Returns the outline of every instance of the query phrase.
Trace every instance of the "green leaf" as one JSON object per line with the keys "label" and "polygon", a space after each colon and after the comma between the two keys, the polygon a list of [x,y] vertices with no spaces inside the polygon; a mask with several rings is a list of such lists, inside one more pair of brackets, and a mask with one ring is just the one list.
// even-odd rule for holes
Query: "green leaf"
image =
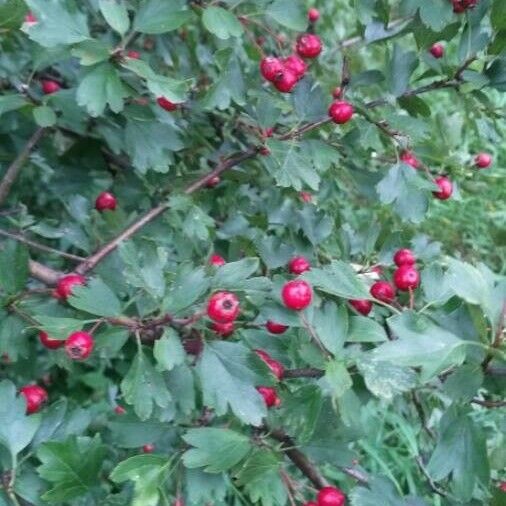
{"label": "green leaf", "polygon": [[320,269],[311,269],[302,276],[315,287],[324,292],[348,299],[369,299],[370,295],[364,284],[350,266],[342,261],[333,261],[330,265]]}
{"label": "green leaf", "polygon": [[30,24],[25,23],[22,28],[29,36],[33,40],[42,46],[50,48],[59,45],[65,45],[74,44],[86,40],[89,36],[86,17],[80,11],[75,8],[71,10],[67,8],[68,4],[63,0],[25,0],[29,8],[34,14],[38,23]]}
{"label": "green leaf", "polygon": [[131,367],[121,382],[121,389],[127,403],[133,405],[135,413],[142,420],[147,420],[151,415],[155,404],[161,408],[167,407],[171,398],[171,396],[164,381],[163,376],[155,369],[150,360],[141,349],[133,360]]}
{"label": "green leaf", "polygon": [[307,14],[299,0],[276,0],[266,9],[266,14],[280,24],[285,27],[295,31],[304,31],[307,26]]}
{"label": "green leaf", "polygon": [[325,375],[322,381],[323,381],[329,389],[331,394],[335,398],[342,397],[352,386],[352,379],[344,363],[337,360],[331,360],[326,363],[325,370]]}
{"label": "green leaf", "polygon": [[122,0],[99,0],[99,7],[102,14],[109,25],[117,32],[121,35],[124,35],[128,30],[130,23],[126,7]]}
{"label": "green leaf", "polygon": [[192,17],[191,11],[178,11],[174,9],[174,5],[170,2],[161,2],[158,0],[146,0],[140,8],[135,18],[134,25],[134,30],[142,33],[155,34],[165,33],[176,29],[189,21]]}
{"label": "green leaf", "polygon": [[33,113],[35,121],[39,127],[49,127],[55,125],[57,120],[55,112],[50,107],[46,106],[41,106],[33,109]]}
{"label": "green leaf", "polygon": [[80,106],[85,107],[90,115],[93,117],[101,116],[108,104],[112,111],[117,113],[123,110],[123,99],[127,97],[128,93],[125,87],[120,80],[117,70],[109,63],[104,63],[95,67],[83,78],[78,87],[76,96],[77,102]]}
{"label": "green leaf", "polygon": [[350,322],[348,335],[345,341],[352,342],[383,342],[388,340],[386,332],[382,325],[370,318],[356,315],[350,318]]}
{"label": "green leaf", "polygon": [[198,300],[209,288],[209,280],[206,276],[204,268],[193,269],[187,266],[184,266],[177,274],[164,301],[163,309],[171,313],[177,313],[190,306]]}
{"label": "green leaf", "polygon": [[408,312],[388,318],[388,324],[394,334],[398,339],[385,343],[369,353],[374,361],[387,361],[402,366],[420,366],[425,369],[424,374],[425,379],[432,377],[446,368],[461,364],[465,357],[465,348],[466,342],[460,339],[452,333],[438,326],[427,317]]}
{"label": "green leaf", "polygon": [[358,360],[357,365],[364,378],[367,387],[375,396],[388,400],[392,400],[394,396],[409,390],[415,387],[417,382],[416,373],[407,367],[401,367],[392,363],[373,360]]}
{"label": "green leaf", "polygon": [[18,29],[21,24],[26,13],[26,6],[23,0],[5,0],[0,6],[0,28],[5,29],[14,28]]}
{"label": "green leaf", "polygon": [[40,424],[40,414],[27,416],[25,398],[21,396],[16,397],[16,388],[13,383],[7,380],[3,380],[0,384],[0,444],[6,448],[14,459],[16,455],[29,445],[37,430]]}
{"label": "green leaf", "polygon": [[246,258],[233,262],[229,262],[217,269],[212,281],[212,285],[214,288],[227,289],[233,289],[257,271],[259,267],[259,259],[251,257],[252,258]]}
{"label": "green leaf", "polygon": [[80,59],[80,65],[87,66],[94,65],[110,58],[111,52],[111,48],[103,42],[93,39],[82,42],[74,46],[71,52],[72,55]]}
{"label": "green leaf", "polygon": [[238,37],[242,35],[243,31],[243,27],[235,15],[223,8],[213,6],[205,8],[202,18],[202,21],[207,30],[208,30],[220,39],[225,40],[231,37]]}
{"label": "green leaf", "polygon": [[13,94],[7,94],[0,97],[0,116],[5,113],[18,109],[28,104],[26,98],[21,95]]}
{"label": "green leaf", "polygon": [[348,331],[348,314],[347,309],[343,306],[337,306],[334,302],[330,301],[325,303],[321,309],[315,309],[313,319],[313,325],[320,340],[328,351],[335,355],[339,354],[342,350]]}
{"label": "green leaf", "polygon": [[248,437],[234,431],[228,429],[212,428],[201,428],[197,429],[190,429],[182,438],[194,448],[186,451],[183,456],[184,465],[189,468],[197,468],[204,467],[206,472],[213,473],[220,473],[233,467],[245,457],[251,449],[251,444]]}
{"label": "green leaf", "polygon": [[450,23],[454,20],[454,15],[452,5],[450,2],[441,2],[438,0],[425,0],[420,3],[420,8],[419,10],[420,18],[424,24],[434,32],[440,32]]}
{"label": "green leaf", "polygon": [[197,365],[197,371],[201,380],[205,405],[214,408],[218,415],[225,415],[229,406],[237,417],[244,423],[259,426],[266,413],[266,408],[262,398],[255,388],[258,378],[254,372],[248,367],[250,353],[248,349],[239,343],[213,342],[205,345],[204,350]]}
{"label": "green leaf", "polygon": [[482,430],[477,427],[469,415],[465,412],[461,413],[454,406],[444,414],[440,423],[440,431],[436,447],[427,466],[427,470],[435,481],[439,481],[451,474],[453,482],[453,491],[462,501],[470,501],[477,483],[487,488],[490,475],[485,437]]}
{"label": "green leaf", "polygon": [[396,96],[400,96],[408,89],[411,76],[418,64],[418,59],[416,53],[412,51],[406,51],[396,44],[395,43],[388,72],[388,76],[390,85],[390,91]]}
{"label": "green leaf", "polygon": [[95,315],[108,317],[119,316],[121,313],[121,306],[120,302],[114,293],[103,281],[98,278],[93,278],[88,281],[86,285],[77,286],[73,289],[72,294],[68,299],[68,303],[75,308],[89,313]]}
{"label": "green leaf", "polygon": [[448,376],[444,383],[443,388],[444,392],[453,400],[458,401],[468,402],[476,395],[484,380],[482,368],[478,365],[465,364],[458,368]]}
{"label": "green leaf", "polygon": [[38,468],[39,475],[44,479],[52,483],[52,487],[41,497],[48,502],[61,503],[81,496],[89,492],[91,488],[96,487],[98,476],[102,467],[106,453],[106,447],[102,445],[99,435],[94,438],[84,437],[73,437],[63,442],[47,442],[38,449],[37,456],[42,463]]}
{"label": "green leaf", "polygon": [[175,329],[167,328],[161,338],[157,339],[154,345],[153,352],[154,357],[161,369],[168,371],[173,369],[174,367],[183,363],[186,355],[185,351],[181,343],[181,341]]}
{"label": "green leaf", "polygon": [[476,304],[486,308],[490,295],[491,288],[479,270],[467,263],[454,259],[448,258],[449,265],[446,280],[451,290],[457,295],[471,304]]}
{"label": "green leaf", "polygon": [[70,333],[81,330],[86,322],[72,318],[55,317],[37,314],[35,317],[36,321],[40,323],[40,329],[46,332],[55,339],[66,339]]}
{"label": "green leaf", "polygon": [[166,463],[167,459],[163,456],[151,454],[146,454],[142,455],[137,455],[129,458],[121,462],[114,468],[109,477],[113,482],[120,483],[125,481],[138,479],[143,473],[146,467],[159,467]]}
{"label": "green leaf", "polygon": [[493,28],[498,31],[501,30],[506,29],[506,11],[504,8],[504,3],[500,0],[493,0],[492,9],[490,14],[490,18]]}
{"label": "green leaf", "polygon": [[22,244],[18,242],[10,240],[4,243],[3,248],[0,252],[0,285],[4,291],[10,294],[15,294],[24,288],[28,279],[29,271],[28,263],[29,257],[27,248]]}

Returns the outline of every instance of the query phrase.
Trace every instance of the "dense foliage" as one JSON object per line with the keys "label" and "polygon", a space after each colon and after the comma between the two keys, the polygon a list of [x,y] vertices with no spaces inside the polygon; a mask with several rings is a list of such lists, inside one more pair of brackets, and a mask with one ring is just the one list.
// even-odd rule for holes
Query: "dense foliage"
{"label": "dense foliage", "polygon": [[0,0],[0,470],[0,505],[174,505],[439,506],[506,505],[506,376],[504,247],[504,204],[506,52],[506,6],[504,0],[80,0]]}

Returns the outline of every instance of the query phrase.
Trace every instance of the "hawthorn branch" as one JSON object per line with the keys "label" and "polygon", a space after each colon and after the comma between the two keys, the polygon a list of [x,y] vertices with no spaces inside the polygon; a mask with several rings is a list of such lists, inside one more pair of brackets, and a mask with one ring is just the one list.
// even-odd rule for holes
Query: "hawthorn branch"
{"label": "hawthorn branch", "polygon": [[419,455],[415,459],[418,466],[420,470],[424,476],[431,490],[438,495],[442,497],[447,497],[448,494],[442,489],[438,487],[426,469],[422,459]]}
{"label": "hawthorn branch", "polygon": [[47,130],[44,128],[38,128],[27,142],[22,150],[8,168],[0,184],[0,204],[1,206],[9,194],[12,185],[19,174],[25,162],[34,148]]}
{"label": "hawthorn branch", "polygon": [[497,401],[485,400],[475,398],[471,400],[471,403],[476,404],[482,406],[486,408],[498,408],[505,407],[506,405],[506,400],[501,401]]}
{"label": "hawthorn branch", "polygon": [[60,277],[63,276],[63,273],[42,264],[36,261],[30,260],[29,263],[29,270],[32,277],[38,280],[47,285],[55,285]]}
{"label": "hawthorn branch", "polygon": [[319,378],[324,375],[324,371],[320,369],[314,368],[301,368],[299,369],[293,369],[285,370],[283,376],[284,379],[305,378]]}
{"label": "hawthorn branch", "polygon": [[46,252],[55,254],[73,261],[81,262],[85,260],[85,258],[80,256],[75,255],[58,250],[37,242],[27,238],[20,234],[15,233],[0,229],[0,235],[14,240],[25,244],[30,247]]}

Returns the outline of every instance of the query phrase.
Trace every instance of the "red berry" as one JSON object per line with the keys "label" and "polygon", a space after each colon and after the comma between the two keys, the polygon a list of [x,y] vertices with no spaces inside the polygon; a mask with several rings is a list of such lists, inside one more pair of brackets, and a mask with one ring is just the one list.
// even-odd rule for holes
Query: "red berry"
{"label": "red berry", "polygon": [[50,349],[56,349],[61,347],[65,344],[65,340],[59,340],[49,337],[49,336],[46,332],[40,331],[39,334],[39,339],[42,345],[47,348]]}
{"label": "red berry", "polygon": [[129,50],[127,53],[127,56],[132,59],[140,59],[140,53],[137,51],[133,50]]}
{"label": "red berry", "polygon": [[293,274],[299,275],[311,269],[311,265],[309,261],[305,257],[301,256],[296,256],[291,259],[288,265],[289,272]]}
{"label": "red berry", "polygon": [[339,488],[328,486],[321,489],[318,493],[317,498],[317,502],[318,506],[345,506],[346,498],[343,492]]}
{"label": "red berry", "polygon": [[56,82],[52,80],[43,80],[41,81],[42,85],[42,90],[45,95],[51,94],[57,92],[61,89],[61,86]]}
{"label": "red berry", "polygon": [[487,168],[491,165],[493,160],[491,155],[487,153],[479,153],[475,158],[475,165],[479,168]]}
{"label": "red berry", "polygon": [[153,453],[155,449],[155,446],[152,444],[144,444],[142,448],[143,453],[150,454],[148,453]]}
{"label": "red berry", "polygon": [[65,300],[72,294],[72,290],[74,285],[83,285],[87,282],[83,275],[77,274],[70,274],[65,276],[64,276],[58,280],[56,287],[53,293],[54,297],[60,299]]}
{"label": "red berry", "polygon": [[28,12],[25,17],[24,20],[26,23],[30,23],[32,24],[37,22],[37,20],[33,13],[32,12]]}
{"label": "red berry", "polygon": [[234,293],[222,291],[224,292],[217,292],[210,297],[207,307],[207,314],[211,320],[221,323],[233,322],[238,316],[240,308],[237,296]]}
{"label": "red berry", "polygon": [[263,130],[261,130],[261,134],[264,139],[272,137],[272,136],[274,132],[274,128],[270,127]]}
{"label": "red berry", "polygon": [[443,57],[444,53],[444,47],[441,43],[436,43],[431,46],[430,51],[430,52],[434,58],[439,59]]}
{"label": "red berry", "polygon": [[332,95],[334,99],[340,99],[342,95],[342,89],[341,87],[337,87],[332,91]]}
{"label": "red berry", "polygon": [[101,192],[96,199],[95,203],[95,207],[97,211],[102,212],[106,210],[110,210],[112,211],[116,209],[117,203],[117,199],[112,193],[108,192]]}
{"label": "red berry", "polygon": [[182,498],[178,498],[173,502],[173,506],[185,506],[185,503],[183,499]]}
{"label": "red berry", "polygon": [[414,154],[410,151],[405,151],[401,153],[400,157],[401,161],[410,166],[416,169],[420,168],[420,163],[419,161]]}
{"label": "red berry", "polygon": [[220,182],[221,180],[219,176],[215,176],[213,177],[207,181],[206,186],[208,188],[213,188],[217,186]]}
{"label": "red berry", "polygon": [[275,80],[280,76],[284,69],[284,65],[280,59],[272,56],[268,56],[263,58],[260,62],[260,71],[265,80],[273,82]]}
{"label": "red berry", "polygon": [[383,267],[380,265],[375,265],[370,268],[370,272],[381,276],[383,273]]}
{"label": "red berry", "polygon": [[266,322],[266,328],[270,333],[275,334],[282,334],[290,327],[270,320]]}
{"label": "red berry", "polygon": [[283,287],[281,295],[283,302],[287,308],[298,311],[304,309],[309,306],[312,300],[313,292],[310,284],[302,280],[295,280],[287,282]]}
{"label": "red berry", "polygon": [[371,295],[376,299],[384,302],[389,303],[393,301],[395,297],[395,290],[393,286],[389,282],[385,281],[377,281],[371,286],[370,291]]}
{"label": "red berry", "polygon": [[297,75],[289,69],[285,68],[275,79],[273,83],[277,90],[284,93],[288,93],[291,92],[299,80]]}
{"label": "red berry", "polygon": [[263,147],[260,147],[259,152],[262,156],[267,156],[271,153],[269,148],[265,146],[261,146]]}
{"label": "red berry", "polygon": [[504,492],[506,492],[506,482],[501,482],[499,486],[499,489],[503,491]]}
{"label": "red berry", "polygon": [[354,113],[354,109],[352,105],[346,101],[342,101],[338,100],[333,102],[330,106],[328,110],[329,115],[335,123],[339,124],[343,124],[349,121],[352,117]]}
{"label": "red berry", "polygon": [[226,264],[226,262],[224,258],[217,254],[212,254],[209,260],[209,264],[213,266],[218,267]]}
{"label": "red berry", "polygon": [[362,299],[359,299],[355,300],[350,300],[349,302],[352,307],[358,312],[363,315],[366,316],[371,312],[373,305],[371,301],[370,300]]}
{"label": "red berry", "polygon": [[284,372],[284,366],[280,362],[276,360],[271,358],[269,354],[262,350],[256,349],[258,350],[254,350],[257,355],[263,360],[277,379],[280,380],[282,379]]}
{"label": "red berry", "polygon": [[26,405],[26,414],[32,414],[38,412],[41,408],[43,404],[47,401],[48,395],[45,389],[37,385],[27,385],[20,388],[20,393],[25,397]]}
{"label": "red berry", "polygon": [[294,54],[289,56],[283,60],[284,67],[292,72],[296,75],[298,79],[302,79],[307,70],[307,66],[303,59],[298,56]]}
{"label": "red berry", "polygon": [[308,11],[308,20],[313,23],[319,20],[320,14],[319,10],[315,8],[310,8]]}
{"label": "red berry", "polygon": [[312,194],[308,192],[304,191],[301,191],[299,194],[300,197],[303,202],[308,203],[312,202]]}
{"label": "red berry", "polygon": [[229,322],[223,323],[217,322],[213,322],[212,326],[212,330],[218,335],[223,337],[227,337],[231,335],[234,331],[235,327],[234,326],[234,322]]}
{"label": "red berry", "polygon": [[279,406],[281,402],[280,398],[279,398],[275,389],[271,387],[260,386],[256,388],[263,398],[265,403],[268,408],[275,407]]}
{"label": "red berry", "polygon": [[93,349],[94,345],[94,340],[92,336],[88,333],[84,331],[78,331],[71,334],[67,339],[65,343],[65,348],[66,352],[70,359],[75,360],[84,360],[89,357]]}
{"label": "red berry", "polygon": [[173,103],[164,97],[158,97],[157,100],[158,105],[165,110],[169,112],[171,112],[177,109],[177,104]]}
{"label": "red berry", "polygon": [[439,176],[441,177],[436,178],[435,182],[439,188],[439,190],[432,193],[437,199],[442,200],[446,200],[450,198],[453,192],[453,186],[452,182],[448,178],[444,176]]}
{"label": "red berry", "polygon": [[413,252],[410,249],[405,248],[397,250],[393,258],[394,262],[397,266],[408,265],[413,266],[416,262],[416,258]]}
{"label": "red berry", "polygon": [[309,501],[303,504],[305,505],[302,506],[317,506],[319,505],[315,502],[313,501]]}
{"label": "red berry", "polygon": [[395,285],[399,290],[403,291],[407,291],[410,289],[415,289],[419,286],[420,280],[420,274],[415,268],[410,265],[401,265],[394,273],[393,279]]}
{"label": "red berry", "polygon": [[299,56],[306,58],[315,58],[321,53],[322,49],[322,44],[321,40],[319,36],[314,34],[302,34],[297,40],[296,46],[296,50]]}
{"label": "red berry", "polygon": [[126,412],[125,408],[119,405],[118,405],[114,408],[114,412],[118,415],[124,415]]}

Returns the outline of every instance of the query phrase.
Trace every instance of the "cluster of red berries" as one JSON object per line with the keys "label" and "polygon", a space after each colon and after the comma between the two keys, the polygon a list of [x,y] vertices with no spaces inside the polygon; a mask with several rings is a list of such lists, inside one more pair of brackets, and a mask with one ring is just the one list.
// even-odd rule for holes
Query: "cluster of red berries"
{"label": "cluster of red berries", "polygon": [[[281,297],[284,304],[288,309],[299,311],[303,310],[311,304],[313,296],[312,286],[304,280],[296,279],[287,282],[282,286]],[[296,256],[289,261],[288,268],[290,273],[297,275],[299,275],[311,269],[310,263],[304,256]],[[270,322],[271,329],[274,322]]]}
{"label": "cluster of red berries", "polygon": [[468,9],[474,8],[478,3],[478,0],[451,0],[451,1],[453,5],[453,10],[455,13],[459,13],[459,14],[464,12]]}
{"label": "cluster of red berries", "polygon": [[331,486],[327,486],[320,489],[317,495],[316,501],[310,501],[305,503],[304,506],[344,506],[346,502],[346,498],[343,492],[339,489]]}
{"label": "cluster of red berries", "polygon": [[319,36],[311,33],[307,33],[300,36],[297,40],[295,48],[297,54],[292,54],[285,58],[280,58],[273,56],[266,56],[261,59],[260,66],[260,71],[262,75],[267,81],[272,82],[278,91],[285,93],[291,92],[299,80],[303,78],[307,70],[307,65],[303,58],[309,59],[318,57],[322,50],[322,43]]}

